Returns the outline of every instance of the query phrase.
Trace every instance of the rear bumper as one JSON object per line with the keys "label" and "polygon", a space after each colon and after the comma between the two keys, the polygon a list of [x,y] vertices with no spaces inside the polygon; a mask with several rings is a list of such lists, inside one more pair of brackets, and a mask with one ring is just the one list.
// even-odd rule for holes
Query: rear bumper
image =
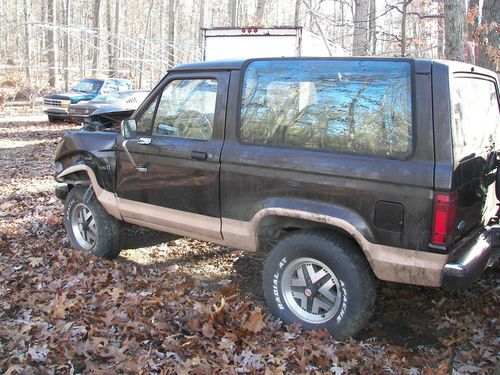
{"label": "rear bumper", "polygon": [[473,281],[479,277],[488,265],[492,265],[498,258],[500,247],[500,225],[495,225],[488,228],[480,235],[467,242],[453,252],[444,267],[443,271],[442,288],[446,290],[459,290],[467,288]]}

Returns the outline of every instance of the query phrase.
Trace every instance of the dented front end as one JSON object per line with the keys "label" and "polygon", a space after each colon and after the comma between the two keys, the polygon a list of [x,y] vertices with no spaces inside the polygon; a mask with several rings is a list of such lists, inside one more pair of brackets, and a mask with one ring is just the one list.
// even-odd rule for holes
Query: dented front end
{"label": "dented front end", "polygon": [[107,191],[114,192],[116,173],[116,139],[119,134],[112,132],[98,132],[72,131],[64,134],[62,139],[57,146],[55,158],[55,175],[58,183],[55,192],[57,197],[62,200],[65,199],[71,185],[85,185],[91,183],[88,174],[83,171],[72,173],[59,178],[58,176],[70,167],[77,165],[85,165],[92,169],[100,186]]}

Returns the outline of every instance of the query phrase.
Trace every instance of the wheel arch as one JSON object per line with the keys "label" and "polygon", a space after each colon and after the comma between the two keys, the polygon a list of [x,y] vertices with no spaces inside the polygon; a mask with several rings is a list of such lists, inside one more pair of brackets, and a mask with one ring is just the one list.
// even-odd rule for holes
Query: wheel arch
{"label": "wheel arch", "polygon": [[251,232],[249,237],[253,238],[255,242],[254,248],[259,249],[266,239],[277,240],[284,235],[294,230],[315,229],[321,229],[350,239],[362,252],[367,261],[372,264],[369,248],[370,244],[375,242],[374,235],[366,220],[357,213],[343,206],[302,200],[282,199],[272,199],[262,203],[261,207],[252,218],[250,227]]}
{"label": "wheel arch", "polygon": [[[103,206],[107,213],[121,220],[122,218],[118,209],[118,201],[115,194],[106,190],[99,184],[94,170],[85,164],[77,164],[79,165],[74,165],[67,168],[56,176],[56,181],[66,183],[69,185],[91,185],[98,201]],[[87,176],[89,179],[82,179],[82,176]],[[76,179],[70,178],[71,177],[76,177]]]}

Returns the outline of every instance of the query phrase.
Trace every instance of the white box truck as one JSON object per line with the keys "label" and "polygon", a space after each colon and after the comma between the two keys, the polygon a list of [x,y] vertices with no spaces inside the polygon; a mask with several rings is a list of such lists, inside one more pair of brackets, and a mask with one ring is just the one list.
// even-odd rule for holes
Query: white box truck
{"label": "white box truck", "polygon": [[276,27],[270,28],[250,27],[229,28],[211,28],[203,29],[204,51],[204,60],[236,59],[247,58],[267,57],[332,56],[347,56],[347,52],[340,47],[329,43],[328,46],[321,37],[301,27]]}

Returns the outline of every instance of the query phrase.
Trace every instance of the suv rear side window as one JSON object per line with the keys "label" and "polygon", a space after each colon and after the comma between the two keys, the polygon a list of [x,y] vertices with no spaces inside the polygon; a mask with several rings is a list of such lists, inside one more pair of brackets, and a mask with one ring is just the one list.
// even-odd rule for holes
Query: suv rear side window
{"label": "suv rear side window", "polygon": [[494,82],[490,80],[468,77],[457,77],[452,80],[451,91],[453,144],[455,159],[458,161],[475,154],[481,154],[489,149],[493,149],[495,144],[497,150],[500,144],[499,134],[500,120],[499,105],[496,86]]}
{"label": "suv rear side window", "polygon": [[394,157],[405,157],[412,152],[412,130],[411,67],[409,63],[400,61],[382,61],[282,60],[280,61],[257,61],[250,63],[245,72],[243,87],[240,123],[240,138],[245,143],[294,147],[332,151],[353,152]]}

